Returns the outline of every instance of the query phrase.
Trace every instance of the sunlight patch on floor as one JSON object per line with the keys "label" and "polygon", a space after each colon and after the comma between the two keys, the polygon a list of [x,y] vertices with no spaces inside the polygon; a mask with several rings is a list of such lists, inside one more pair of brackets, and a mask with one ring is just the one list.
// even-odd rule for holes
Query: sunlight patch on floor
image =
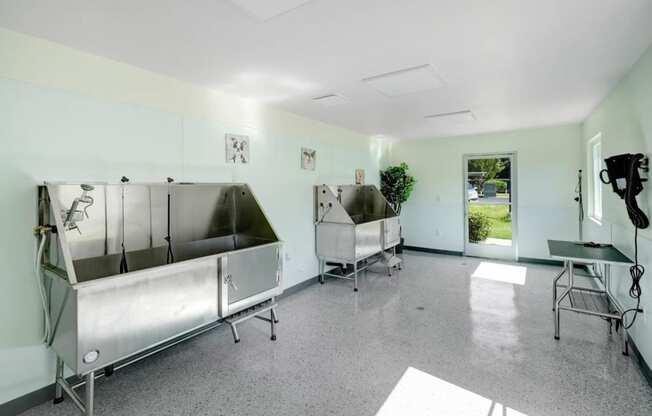
{"label": "sunlight patch on floor", "polygon": [[526,276],[527,268],[523,266],[510,265],[483,261],[478,266],[471,276],[473,278],[479,278],[501,282],[509,283],[513,284],[524,285],[526,281]]}
{"label": "sunlight patch on floor", "polygon": [[376,416],[475,416],[528,416],[525,414],[517,411],[501,404],[412,367],[409,366],[379,411]]}
{"label": "sunlight patch on floor", "polygon": [[494,238],[488,237],[481,243],[488,245],[495,245],[504,246],[508,247],[512,245],[512,240],[508,239],[506,239]]}

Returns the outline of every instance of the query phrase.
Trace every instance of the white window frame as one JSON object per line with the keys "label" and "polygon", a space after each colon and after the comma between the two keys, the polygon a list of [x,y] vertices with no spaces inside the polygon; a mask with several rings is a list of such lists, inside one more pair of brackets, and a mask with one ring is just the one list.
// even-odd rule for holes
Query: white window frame
{"label": "white window frame", "polygon": [[599,176],[600,171],[603,167],[602,152],[602,133],[598,133],[587,142],[587,159],[588,167],[587,172],[589,195],[588,202],[588,215],[590,219],[600,225],[602,224],[603,212],[602,183]]}

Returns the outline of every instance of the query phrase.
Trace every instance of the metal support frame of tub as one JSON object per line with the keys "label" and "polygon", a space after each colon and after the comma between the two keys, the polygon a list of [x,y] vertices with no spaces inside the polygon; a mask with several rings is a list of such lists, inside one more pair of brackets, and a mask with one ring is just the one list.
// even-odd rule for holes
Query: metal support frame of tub
{"label": "metal support frame of tub", "polygon": [[110,373],[106,367],[104,371],[99,371],[93,372],[93,378],[88,375],[77,377],[77,381],[70,384],[64,377],[64,364],[60,357],[57,356],[56,366],[55,389],[55,394],[54,403],[57,404],[64,400],[63,391],[68,395],[76,406],[85,414],[92,414],[93,410],[92,404],[88,407],[89,411],[86,411],[86,404],[88,399],[82,399],[76,391],[77,389],[90,383],[90,387],[91,391],[85,391],[84,397],[87,393],[91,394],[90,403],[93,401],[94,383],[99,378],[112,375],[114,371],[117,371],[127,366],[149,357],[171,347],[214,329],[223,324],[220,320],[165,343],[157,347],[143,352],[111,366]]}
{"label": "metal support frame of tub", "polygon": [[[203,328],[216,326],[234,315],[239,313],[238,323],[269,311],[273,324],[277,322],[274,298],[281,293],[282,245],[248,186],[244,184],[130,184],[85,186],[82,198],[80,184],[49,183],[39,188],[39,225],[55,232],[42,237],[47,238],[42,263],[53,333],[47,341],[57,354],[56,402],[62,400],[64,391],[85,415],[93,415],[93,384],[96,377],[133,362],[133,357],[141,357],[188,338]],[[63,377],[63,363],[86,381],[70,386]],[[83,400],[74,390],[86,384],[86,392]],[[128,273],[119,273],[122,259],[129,266]],[[83,211],[74,200],[90,203]],[[166,254],[174,252],[172,264]],[[124,260],[121,251],[123,243],[125,248]],[[272,327],[271,339],[277,338]]]}
{"label": "metal support frame of tub", "polygon": [[[235,343],[241,342],[237,328],[238,324],[252,318],[256,318],[264,321],[270,324],[271,337],[269,338],[273,341],[276,340],[276,335],[275,326],[279,321],[277,317],[276,310],[277,305],[273,297],[269,302],[262,303],[253,307],[249,310],[242,311],[224,320],[224,322],[230,326]],[[266,312],[270,312],[270,317],[268,318],[261,315]]]}
{"label": "metal support frame of tub", "polygon": [[[315,209],[314,213],[315,223],[316,253],[319,260],[319,269],[320,283],[324,283],[325,276],[347,279],[353,281],[354,291],[358,291],[358,273],[370,266],[369,259],[375,256],[384,257],[384,253],[391,252],[391,256],[386,260],[389,275],[392,267],[400,268],[400,259],[396,257],[395,248],[400,242],[400,228],[399,219],[396,213],[374,185],[341,185],[337,186],[319,185],[314,190]],[[348,269],[347,265],[352,265],[352,272],[338,274],[325,271],[327,262],[341,264],[343,269]]]}

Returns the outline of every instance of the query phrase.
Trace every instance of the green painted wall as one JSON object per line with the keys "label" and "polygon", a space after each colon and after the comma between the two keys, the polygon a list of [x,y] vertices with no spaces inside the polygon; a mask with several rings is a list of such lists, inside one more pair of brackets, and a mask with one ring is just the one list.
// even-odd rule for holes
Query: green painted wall
{"label": "green painted wall", "polygon": [[[4,237],[0,240],[0,263],[3,267],[0,279],[0,404],[53,382],[53,356],[39,342],[42,321],[33,270],[35,239],[30,232],[36,221],[36,186],[45,180],[106,181],[117,182],[123,174],[135,181],[162,181],[169,175],[180,181],[246,182],[250,184],[285,245],[284,286],[289,287],[317,274],[317,266],[314,250],[312,185],[324,183],[353,183],[355,168],[365,168],[369,183],[377,183],[379,168],[383,158],[383,144],[375,139],[233,97],[216,93],[136,68],[27,36],[0,29],[0,135],[2,142],[0,153],[0,228]],[[226,132],[251,135],[251,165],[227,165],[224,160],[224,136]],[[313,172],[300,170],[300,147],[317,149],[317,169]]]}
{"label": "green painted wall", "polygon": [[[584,157],[583,164],[588,168],[587,142],[598,133],[602,133],[602,149],[603,157],[624,153],[645,153],[652,157],[652,46],[643,55],[630,71],[591,114],[583,125],[583,140],[581,145]],[[585,238],[594,240],[611,242],[633,258],[633,227],[629,221],[623,201],[612,191],[610,185],[602,185],[603,203],[603,220],[601,225],[589,220],[585,221]],[[643,307],[647,312],[638,318],[635,325],[629,331],[649,365],[652,365],[652,228],[639,232],[639,261],[646,267],[647,272],[641,282],[643,294],[641,301]],[[627,268],[622,267],[613,271],[615,285],[620,302],[628,307],[634,306],[634,302],[627,294],[631,281]],[[652,182],[647,182],[645,191],[638,198],[639,206],[649,214],[652,203]]]}

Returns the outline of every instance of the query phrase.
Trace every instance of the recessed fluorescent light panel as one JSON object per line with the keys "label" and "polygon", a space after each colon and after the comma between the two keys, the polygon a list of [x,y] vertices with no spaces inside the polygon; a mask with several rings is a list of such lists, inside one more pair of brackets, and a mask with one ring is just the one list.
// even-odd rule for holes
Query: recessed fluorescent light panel
{"label": "recessed fluorescent light panel", "polygon": [[249,15],[261,21],[265,21],[297,8],[309,2],[311,0],[229,0],[234,4],[243,10]]}
{"label": "recessed fluorescent light panel", "polygon": [[330,94],[312,98],[313,102],[329,107],[341,104],[347,101],[345,97],[335,94]]}
{"label": "recessed fluorescent light panel", "polygon": [[366,78],[361,80],[381,93],[389,97],[394,97],[433,90],[442,87],[444,83],[443,79],[439,76],[431,65],[427,64],[414,67],[403,69]]}
{"label": "recessed fluorescent light panel", "polygon": [[429,120],[440,121],[450,123],[464,123],[471,122],[476,120],[476,118],[472,111],[469,110],[459,111],[454,112],[442,113],[430,115],[424,117]]}

